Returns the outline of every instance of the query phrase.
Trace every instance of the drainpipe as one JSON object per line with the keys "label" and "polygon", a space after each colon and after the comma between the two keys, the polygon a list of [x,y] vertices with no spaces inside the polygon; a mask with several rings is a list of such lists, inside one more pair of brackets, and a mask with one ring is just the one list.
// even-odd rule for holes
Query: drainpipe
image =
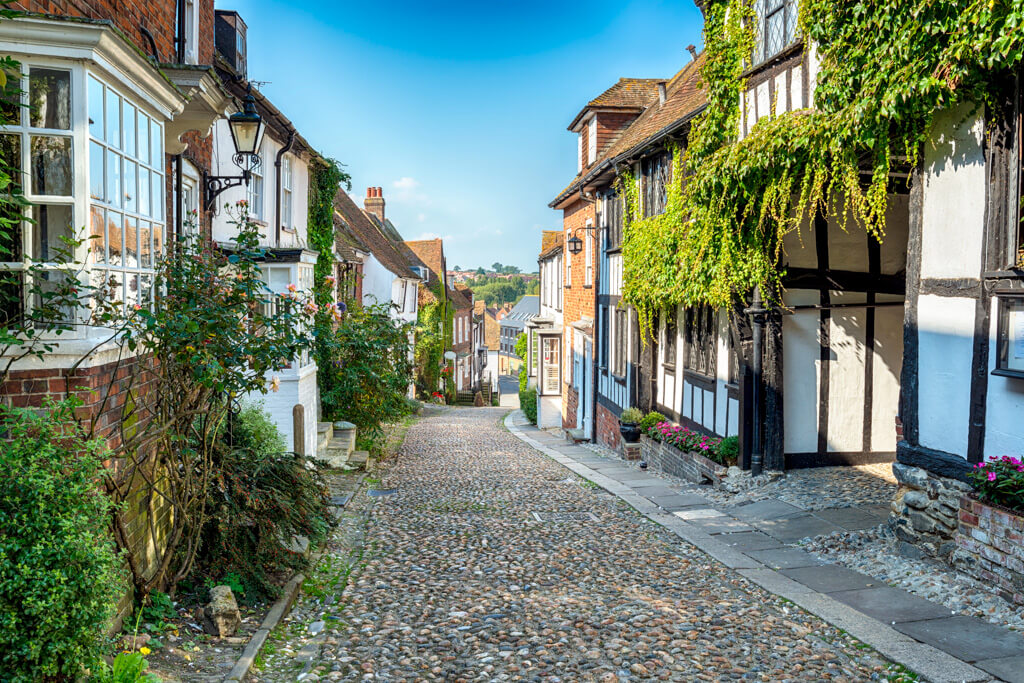
{"label": "drainpipe", "polygon": [[184,64],[185,46],[187,38],[184,33],[185,15],[185,0],[177,0],[177,25],[176,48],[176,56],[178,64]]}
{"label": "drainpipe", "polygon": [[275,233],[276,245],[280,248],[282,226],[281,225],[281,195],[282,189],[281,174],[282,160],[284,155],[290,151],[294,143],[296,132],[293,126],[289,126],[288,139],[286,143],[278,152],[275,159]]}
{"label": "drainpipe", "polygon": [[[599,314],[599,269],[600,259],[598,255],[600,245],[596,243],[599,232],[596,220],[597,216],[595,211],[595,224],[589,238],[593,240],[595,248],[591,250],[591,254],[595,259],[593,270],[593,304],[595,326],[594,345],[592,349],[591,378],[591,391],[592,395],[591,404],[591,441],[597,444],[597,387],[598,362],[597,358],[599,345],[597,337]],[[580,196],[583,201],[596,205],[596,197],[586,195],[581,185]],[[586,268],[584,263],[584,276]]]}
{"label": "drainpipe", "polygon": [[175,223],[174,227],[175,233],[175,242],[177,243],[181,238],[183,227],[183,198],[182,194],[183,190],[182,183],[183,169],[182,154],[178,154],[174,156],[175,168],[175,185],[176,191],[175,214]]}
{"label": "drainpipe", "polygon": [[754,288],[751,307],[744,311],[752,318],[752,373],[753,377],[752,406],[752,437],[751,460],[751,475],[756,476],[762,474],[764,457],[763,448],[761,407],[763,390],[762,383],[762,351],[765,319],[768,311],[763,306],[760,290],[759,286]]}

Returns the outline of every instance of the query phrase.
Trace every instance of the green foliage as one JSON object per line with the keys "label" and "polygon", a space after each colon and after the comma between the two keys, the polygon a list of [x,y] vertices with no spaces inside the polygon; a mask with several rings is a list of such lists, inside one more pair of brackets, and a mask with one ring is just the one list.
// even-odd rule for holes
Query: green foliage
{"label": "green foliage", "polygon": [[526,333],[520,333],[517,337],[514,347],[514,352],[520,359],[527,360],[527,351],[528,341]]}
{"label": "green foliage", "polygon": [[739,439],[736,435],[723,438],[719,443],[717,447],[717,453],[725,462],[734,463],[739,459]]}
{"label": "green foliage", "polygon": [[160,683],[160,678],[152,674],[145,673],[148,668],[148,663],[142,653],[121,652],[116,656],[112,666],[102,662],[89,677],[89,683]]}
{"label": "green foliage", "polygon": [[41,415],[26,409],[4,408],[0,417],[7,432],[0,446],[0,541],[0,671],[4,671],[4,680],[31,682],[57,677],[75,678],[85,668],[97,666],[103,644],[102,635],[124,586],[120,561],[108,530],[112,504],[101,488],[102,461],[110,456],[101,440],[87,440],[76,425],[72,400],[48,405]]}
{"label": "green foliage", "polygon": [[377,441],[383,435],[382,426],[397,421],[408,414],[409,408],[406,395],[413,378],[413,364],[409,357],[411,327],[390,317],[387,304],[365,307],[352,307],[328,336],[319,340],[317,352],[318,375],[323,413],[328,420],[349,420],[357,426],[361,436]]}
{"label": "green foliage", "polygon": [[637,408],[631,407],[622,411],[619,417],[621,423],[628,424],[639,424],[644,416],[643,412]]}
{"label": "green foliage", "polygon": [[169,595],[161,591],[154,591],[149,594],[147,603],[142,607],[141,620],[158,625],[175,618],[178,616],[177,612]]}
{"label": "green foliage", "polygon": [[639,426],[645,433],[652,427],[660,422],[664,422],[667,418],[663,415],[657,412],[652,411],[647,413],[639,422]]}
{"label": "green foliage", "polygon": [[[818,211],[853,222],[878,240],[884,239],[887,202],[886,185],[892,157],[902,155],[916,161],[938,111],[966,103],[996,105],[1008,76],[1024,56],[1024,4],[1019,0],[1001,2],[935,3],[928,0],[883,0],[866,4],[855,0],[803,0],[800,21],[806,44],[817,44],[821,67],[814,96],[815,108],[761,119],[744,139],[737,141],[740,93],[745,90],[744,70],[753,45],[751,6],[743,0],[716,0],[706,5],[705,62],[701,74],[709,105],[693,127],[682,166],[677,153],[667,212],[653,219],[637,220],[635,200],[627,214],[624,293],[648,331],[657,311],[674,304],[725,306],[760,284],[769,298],[778,298],[783,239]],[[860,178],[865,159],[871,181],[863,188]],[[627,176],[622,185],[635,197],[635,184]]]}
{"label": "green foliage", "polygon": [[307,567],[307,559],[285,547],[296,536],[306,536],[312,545],[322,542],[333,524],[326,485],[318,469],[306,460],[283,450],[284,441],[268,415],[257,405],[245,406],[232,422],[230,432],[226,428],[217,435],[217,483],[208,502],[212,512],[202,530],[202,552],[196,563],[199,572],[219,583],[231,580],[248,602],[275,595],[280,591],[275,581],[283,575]]}
{"label": "green foliage", "polygon": [[[334,219],[334,199],[341,186],[351,190],[351,177],[337,160],[325,157],[316,159],[310,164],[309,207],[307,226],[310,246],[319,253],[314,270],[314,281],[315,301],[319,307],[332,305],[332,286],[328,279],[333,276],[333,257],[335,246]],[[329,324],[329,317],[323,314],[317,322]]]}
{"label": "green foliage", "polygon": [[[499,305],[516,302],[527,292],[528,286],[523,278],[517,277],[505,279],[486,275],[467,280],[466,284],[473,292],[476,300],[484,300],[488,306]],[[515,268],[506,266],[505,268]]]}
{"label": "green foliage", "polygon": [[523,389],[519,394],[520,402],[520,406],[528,420],[533,424],[537,424],[537,391],[533,388]]}
{"label": "green foliage", "polygon": [[454,310],[443,302],[444,290],[436,283],[431,283],[431,289],[438,299],[419,307],[416,327],[414,356],[416,384],[421,396],[431,397],[443,382],[442,392],[450,402],[454,396],[454,386],[449,373],[441,373],[445,366],[443,356],[444,351],[451,348],[454,317]]}

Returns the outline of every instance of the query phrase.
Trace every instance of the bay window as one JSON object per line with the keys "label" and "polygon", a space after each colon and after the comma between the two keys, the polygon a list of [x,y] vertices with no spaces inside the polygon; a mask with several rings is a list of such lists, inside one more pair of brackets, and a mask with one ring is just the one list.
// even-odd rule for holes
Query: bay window
{"label": "bay window", "polygon": [[[85,262],[84,284],[105,293],[106,300],[126,305],[145,305],[151,301],[156,263],[164,249],[164,162],[162,125],[140,107],[138,101],[77,65],[27,63],[22,65],[3,103],[4,124],[0,131],[0,156],[15,171],[13,181],[31,204],[12,216],[13,205],[5,204],[15,226],[0,242],[0,262],[3,315],[9,324],[37,305],[26,293],[34,288],[39,296],[67,274],[70,262]],[[39,271],[43,282],[27,282],[30,266]],[[73,239],[84,239],[84,245],[75,252]],[[69,311],[68,322],[77,316]]]}

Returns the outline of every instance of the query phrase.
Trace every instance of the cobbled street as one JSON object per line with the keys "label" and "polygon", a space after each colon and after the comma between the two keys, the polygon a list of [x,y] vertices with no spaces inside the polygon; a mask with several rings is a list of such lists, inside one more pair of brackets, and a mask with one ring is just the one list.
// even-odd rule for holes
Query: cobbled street
{"label": "cobbled street", "polygon": [[383,465],[378,489],[397,489],[393,494],[371,499],[362,491],[352,513],[365,519],[365,550],[356,566],[327,557],[324,566],[350,566],[349,584],[340,596],[307,591],[296,606],[289,633],[274,640],[275,651],[307,655],[303,668],[268,667],[254,680],[543,680],[548,681],[689,680],[837,681],[886,680],[888,661],[837,629],[762,590],[641,516],[619,500],[520,442],[503,427],[504,409],[448,409],[415,422],[397,456]]}

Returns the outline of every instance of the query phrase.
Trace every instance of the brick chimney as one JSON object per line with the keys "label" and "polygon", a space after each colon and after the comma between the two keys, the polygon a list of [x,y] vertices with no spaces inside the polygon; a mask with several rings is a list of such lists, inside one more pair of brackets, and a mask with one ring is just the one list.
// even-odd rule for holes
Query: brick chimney
{"label": "brick chimney", "polygon": [[364,209],[369,213],[373,214],[383,223],[385,219],[385,201],[383,197],[381,187],[369,187],[364,202]]}

